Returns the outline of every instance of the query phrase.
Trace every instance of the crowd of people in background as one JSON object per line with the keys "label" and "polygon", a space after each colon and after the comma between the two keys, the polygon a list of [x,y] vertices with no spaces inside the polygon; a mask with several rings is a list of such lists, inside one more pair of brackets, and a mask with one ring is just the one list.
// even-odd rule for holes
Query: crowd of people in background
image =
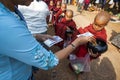
{"label": "crowd of people in background", "polygon": [[[106,11],[110,13],[110,15],[114,18],[111,18],[111,21],[116,21],[120,19],[120,1],[118,0],[49,0],[51,1],[47,0],[42,0],[46,2],[46,3],[49,7],[50,11],[52,10],[52,13],[53,11],[55,16],[56,11],[55,10],[57,3],[59,3],[59,5],[60,6],[60,4],[65,3],[63,4],[70,5],[75,5],[77,7],[77,11],[81,13],[82,13],[83,10],[92,12],[94,11],[98,12],[101,11]],[[56,20],[55,19],[55,18],[53,15],[54,18],[52,18],[52,21]],[[54,3],[51,8],[51,2]],[[61,8],[59,7],[59,9]],[[57,8],[56,10],[58,10]]]}
{"label": "crowd of people in background", "polygon": [[[69,5],[75,5],[79,7],[80,6],[82,6],[82,9],[87,10],[88,10],[88,7],[92,7],[91,11],[96,10],[105,10],[113,12],[113,14],[116,14],[120,12],[120,1],[118,0],[52,0],[54,4],[54,7],[56,5],[57,1],[60,1],[61,3],[65,3]],[[50,1],[48,0],[42,0],[45,1],[48,5],[48,7],[51,0]],[[93,8],[94,5],[94,10]]]}

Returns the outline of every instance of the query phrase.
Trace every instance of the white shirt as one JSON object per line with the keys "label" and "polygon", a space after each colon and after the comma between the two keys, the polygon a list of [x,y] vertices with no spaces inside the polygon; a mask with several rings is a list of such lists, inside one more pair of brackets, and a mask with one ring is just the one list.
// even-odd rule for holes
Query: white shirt
{"label": "white shirt", "polygon": [[99,3],[99,0],[96,0],[95,3]]}
{"label": "white shirt", "polygon": [[109,4],[113,4],[114,2],[115,1],[111,0],[109,2]]}
{"label": "white shirt", "polygon": [[19,5],[18,7],[21,12],[25,18],[25,19],[27,23],[28,28],[31,32],[32,34],[39,33],[43,33],[47,31],[47,27],[48,27],[46,20],[46,18],[50,13],[47,5],[44,1],[40,1],[38,2],[35,0],[28,6],[21,6]]}
{"label": "white shirt", "polygon": [[79,3],[83,3],[85,1],[83,0],[79,0]]}

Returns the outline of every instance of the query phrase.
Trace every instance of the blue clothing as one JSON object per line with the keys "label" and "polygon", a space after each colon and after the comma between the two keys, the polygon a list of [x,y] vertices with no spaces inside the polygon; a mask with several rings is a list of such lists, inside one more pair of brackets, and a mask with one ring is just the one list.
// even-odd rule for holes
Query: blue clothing
{"label": "blue clothing", "polygon": [[21,21],[22,20],[27,24],[24,17],[20,11],[18,9],[16,5],[15,7],[15,13],[20,16]]}
{"label": "blue clothing", "polygon": [[118,0],[113,0],[114,2],[118,2]]}
{"label": "blue clothing", "polygon": [[13,12],[9,11],[1,2],[0,4],[0,80],[28,80],[31,74],[31,66],[33,66],[46,70],[52,68],[58,64],[58,58],[50,51],[48,51],[39,44],[36,40],[31,34],[27,28],[25,22],[23,21],[13,14]]}

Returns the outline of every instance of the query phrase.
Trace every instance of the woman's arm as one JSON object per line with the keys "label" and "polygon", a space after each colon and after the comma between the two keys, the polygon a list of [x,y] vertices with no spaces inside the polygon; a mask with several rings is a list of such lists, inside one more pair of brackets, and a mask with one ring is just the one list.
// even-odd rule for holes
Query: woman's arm
{"label": "woman's arm", "polygon": [[80,37],[76,39],[69,45],[65,48],[55,53],[55,55],[59,58],[57,59],[61,59],[65,58],[73,51],[80,45],[87,43],[89,41],[95,40],[91,37],[87,37],[81,36],[83,37]]}

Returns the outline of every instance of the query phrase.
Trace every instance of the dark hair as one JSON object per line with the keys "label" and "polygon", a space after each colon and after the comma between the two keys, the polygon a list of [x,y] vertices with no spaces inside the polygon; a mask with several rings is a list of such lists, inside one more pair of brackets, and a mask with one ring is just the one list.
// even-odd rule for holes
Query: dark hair
{"label": "dark hair", "polygon": [[42,0],[36,0],[38,2]]}

